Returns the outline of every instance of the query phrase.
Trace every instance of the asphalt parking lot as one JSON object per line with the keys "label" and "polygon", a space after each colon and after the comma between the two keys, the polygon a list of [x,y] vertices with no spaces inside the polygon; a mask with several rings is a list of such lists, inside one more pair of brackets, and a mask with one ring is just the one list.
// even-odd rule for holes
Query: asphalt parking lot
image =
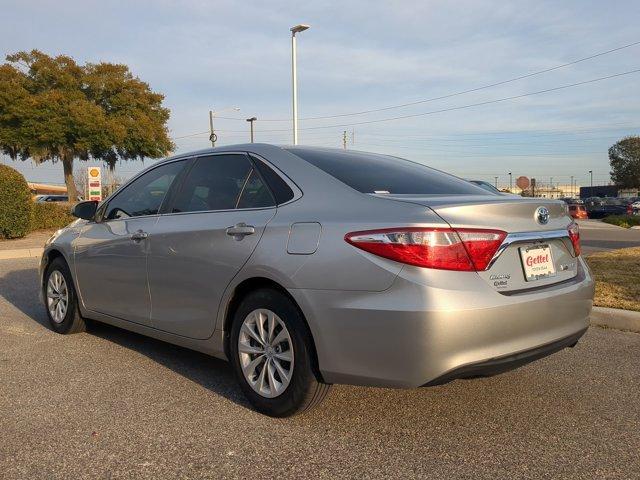
{"label": "asphalt parking lot", "polygon": [[101,324],[88,333],[60,337],[47,328],[45,312],[37,302],[36,259],[0,260],[0,478],[7,478],[377,478],[640,478],[640,335],[592,327],[579,345],[521,369],[492,378],[461,381],[430,389],[392,390],[336,386],[322,405],[309,414],[282,421],[262,416],[248,408],[226,362]]}
{"label": "asphalt parking lot", "polygon": [[627,229],[607,224],[597,220],[578,220],[580,228],[582,246],[585,253],[590,253],[596,251],[610,250],[624,248],[640,246],[640,229]]}

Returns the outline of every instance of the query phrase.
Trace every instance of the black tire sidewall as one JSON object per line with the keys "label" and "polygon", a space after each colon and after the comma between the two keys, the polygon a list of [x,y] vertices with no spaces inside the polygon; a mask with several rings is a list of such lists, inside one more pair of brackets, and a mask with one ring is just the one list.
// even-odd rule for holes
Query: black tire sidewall
{"label": "black tire sidewall", "polygon": [[[77,313],[77,299],[74,285],[70,270],[66,262],[61,258],[56,258],[47,267],[42,288],[43,288],[43,295],[45,303],[45,309],[51,328],[58,333],[64,334],[69,332],[73,326]],[[57,270],[62,274],[66,283],[69,297],[67,311],[63,321],[59,323],[54,321],[50,314],[47,302],[47,285],[51,274]]]}
{"label": "black tire sidewall", "polygon": [[[277,290],[267,289],[261,289],[251,293],[242,300],[234,315],[229,344],[230,359],[239,383],[244,393],[257,410],[270,416],[279,417],[289,416],[299,410],[307,397],[307,393],[318,382],[313,373],[310,346],[311,341],[306,324],[296,305],[285,295]],[[266,398],[258,394],[248,383],[243,374],[238,353],[238,339],[241,326],[248,314],[259,308],[269,309],[278,315],[285,324],[292,340],[294,353],[294,369],[291,381],[284,392],[279,396],[272,398]]]}

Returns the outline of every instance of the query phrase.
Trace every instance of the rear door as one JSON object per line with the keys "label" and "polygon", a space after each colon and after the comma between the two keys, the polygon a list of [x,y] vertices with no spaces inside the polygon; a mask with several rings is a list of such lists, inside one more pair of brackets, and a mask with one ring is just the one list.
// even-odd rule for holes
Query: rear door
{"label": "rear door", "polygon": [[151,239],[148,267],[152,307],[151,320],[153,326],[161,330],[192,338],[208,338],[214,331],[217,311],[224,290],[252,254],[269,220],[274,216],[276,209],[272,194],[249,158],[243,154],[221,153],[196,158],[166,213],[160,216]]}

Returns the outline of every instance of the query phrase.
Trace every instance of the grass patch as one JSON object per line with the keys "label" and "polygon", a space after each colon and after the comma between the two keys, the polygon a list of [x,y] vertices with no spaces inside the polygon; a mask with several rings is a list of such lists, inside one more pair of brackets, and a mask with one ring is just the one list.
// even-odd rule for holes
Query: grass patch
{"label": "grass patch", "polygon": [[596,282],[596,289],[594,303],[597,306],[640,311],[640,247],[633,247],[607,252],[599,252],[586,256],[586,260],[593,272]]}
{"label": "grass patch", "polygon": [[629,228],[633,226],[640,226],[640,215],[633,215],[635,216],[627,215],[612,215],[604,218],[603,221],[605,223],[620,226],[625,228]]}

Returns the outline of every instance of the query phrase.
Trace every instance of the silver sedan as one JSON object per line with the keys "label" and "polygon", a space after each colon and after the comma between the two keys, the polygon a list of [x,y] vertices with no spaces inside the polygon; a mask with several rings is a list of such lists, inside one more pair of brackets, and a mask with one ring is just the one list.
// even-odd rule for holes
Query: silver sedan
{"label": "silver sedan", "polygon": [[250,144],[210,149],[174,157],[150,166],[101,203],[81,202],[73,210],[79,219],[48,240],[40,267],[43,297],[52,328],[61,334],[83,331],[86,319],[96,320],[229,360],[246,395],[256,409],[271,416],[288,416],[318,405],[334,383],[406,388],[435,385],[456,379],[497,374],[575,344],[588,327],[595,282],[580,254],[579,232],[562,202],[493,194],[464,180],[414,162],[376,154],[328,149]]}

